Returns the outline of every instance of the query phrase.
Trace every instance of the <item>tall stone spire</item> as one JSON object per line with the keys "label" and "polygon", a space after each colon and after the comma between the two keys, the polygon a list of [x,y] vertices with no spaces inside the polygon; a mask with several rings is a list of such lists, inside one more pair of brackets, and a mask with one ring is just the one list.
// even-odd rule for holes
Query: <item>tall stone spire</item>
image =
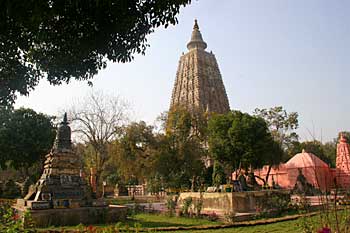
{"label": "tall stone spire", "polygon": [[201,111],[206,112],[225,113],[230,110],[228,99],[218,65],[215,56],[212,52],[209,53],[206,51],[207,45],[204,41],[200,32],[197,20],[195,20],[191,38],[187,45],[189,51],[181,56],[179,62],[171,100],[170,109],[176,106],[181,106],[191,112]]}

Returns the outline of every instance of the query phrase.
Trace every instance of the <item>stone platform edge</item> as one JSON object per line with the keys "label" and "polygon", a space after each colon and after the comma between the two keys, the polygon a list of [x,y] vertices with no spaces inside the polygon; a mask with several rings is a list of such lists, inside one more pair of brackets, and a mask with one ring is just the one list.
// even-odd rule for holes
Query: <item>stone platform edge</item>
{"label": "stone platform edge", "polygon": [[[53,209],[33,210],[21,207],[14,205],[13,208],[17,209],[20,216],[23,217],[24,225],[27,226],[31,223],[36,227],[64,226],[72,226],[80,224],[88,225],[93,224],[100,224],[116,222],[125,220],[127,216],[127,206],[122,206],[114,205],[102,207],[90,207],[68,208]],[[29,217],[23,213],[29,212]]]}

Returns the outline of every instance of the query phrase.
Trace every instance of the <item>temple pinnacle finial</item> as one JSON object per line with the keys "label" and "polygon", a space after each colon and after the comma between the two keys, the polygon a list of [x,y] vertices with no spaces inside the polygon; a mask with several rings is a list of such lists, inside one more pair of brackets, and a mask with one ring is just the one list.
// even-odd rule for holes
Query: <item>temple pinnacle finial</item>
{"label": "temple pinnacle finial", "polygon": [[187,48],[190,50],[193,49],[198,49],[205,50],[207,46],[207,45],[203,40],[201,33],[199,30],[199,28],[198,23],[196,18],[195,21],[192,33],[190,42],[187,44]]}
{"label": "temple pinnacle finial", "polygon": [[343,132],[341,132],[339,136],[341,136],[339,138],[339,142],[345,142],[346,144],[347,140],[346,137],[345,137]]}
{"label": "temple pinnacle finial", "polygon": [[195,29],[199,30],[199,28],[198,23],[196,18],[194,21],[194,25],[193,29],[195,30]]}
{"label": "temple pinnacle finial", "polygon": [[63,123],[67,123],[66,124],[68,123],[67,117],[67,113],[65,111],[63,119]]}

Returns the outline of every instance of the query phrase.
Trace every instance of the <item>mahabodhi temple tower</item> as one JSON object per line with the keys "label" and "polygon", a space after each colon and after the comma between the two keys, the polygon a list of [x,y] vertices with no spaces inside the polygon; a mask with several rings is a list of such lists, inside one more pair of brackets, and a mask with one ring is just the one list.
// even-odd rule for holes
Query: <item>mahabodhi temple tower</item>
{"label": "mahabodhi temple tower", "polygon": [[186,45],[189,51],[181,56],[176,74],[176,78],[172,94],[170,109],[176,106],[182,106],[190,112],[193,112],[197,110],[205,112],[225,113],[230,110],[228,99],[223,82],[215,56],[212,52],[205,51],[207,45],[203,40],[197,21],[196,19],[195,22],[190,42]]}

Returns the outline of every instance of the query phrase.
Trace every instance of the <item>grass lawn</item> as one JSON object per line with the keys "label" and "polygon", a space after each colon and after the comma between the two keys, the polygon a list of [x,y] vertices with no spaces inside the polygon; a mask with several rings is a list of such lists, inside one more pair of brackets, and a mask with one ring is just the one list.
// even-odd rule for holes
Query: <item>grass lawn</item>
{"label": "grass lawn", "polygon": [[[190,232],[193,233],[222,233],[220,232],[227,233],[271,233],[269,232],[278,233],[284,233],[288,232],[293,233],[299,233],[303,232],[301,228],[298,225],[299,221],[297,220],[293,220],[289,221],[281,222],[277,223],[273,223],[265,225],[252,226],[242,227],[237,227],[220,229],[204,230],[194,230]],[[172,232],[186,232],[184,231],[169,231]]]}
{"label": "grass lawn", "polygon": [[[203,219],[193,219],[178,217],[170,217],[159,215],[139,214],[135,215],[133,220],[128,220],[127,224],[131,227],[133,227],[137,224],[141,224],[142,228],[146,228],[184,226],[188,227],[189,226],[217,225],[222,224],[223,223],[210,221]],[[298,220],[294,220],[264,225],[243,227],[238,227],[221,229],[203,230],[192,230],[191,232],[196,233],[217,233],[221,232],[226,233],[237,233],[241,232],[248,233],[262,233],[266,232],[283,233],[285,232],[298,233],[302,232],[302,230],[299,225],[300,225],[300,219]],[[51,227],[53,228],[39,229],[44,232],[50,230],[76,230],[78,227],[61,227],[55,228]],[[188,229],[184,231],[165,231],[168,232],[189,232]],[[102,228],[107,227],[107,225],[98,225],[97,228]]]}
{"label": "grass lawn", "polygon": [[[304,232],[305,228],[308,228],[309,232],[317,232],[321,228],[326,225],[330,227],[332,232],[336,232],[336,225],[335,216],[333,212],[327,214],[323,212],[323,213],[315,215],[316,216],[301,217],[298,219],[279,222],[262,225],[251,226],[237,227],[203,230],[193,230],[189,232],[194,233],[217,233],[221,232],[226,233],[268,233],[272,232],[277,233],[283,233],[287,232],[294,233],[299,233]],[[350,214],[349,210],[346,210],[337,212],[338,218],[338,226],[340,231],[345,233],[350,232]],[[172,232],[186,232],[184,231],[169,231]]]}
{"label": "grass lawn", "polygon": [[192,226],[213,225],[219,225],[223,224],[222,222],[212,221],[210,221],[206,219],[190,218],[180,217],[169,217],[165,215],[149,214],[138,214],[133,217],[133,219],[128,220],[127,224],[132,227],[135,223],[139,223],[144,228],[168,227],[185,226],[187,227]]}
{"label": "grass lawn", "polygon": [[[226,233],[262,233],[267,232],[282,233],[286,232],[297,233],[303,232],[303,226],[307,226],[310,227],[311,232],[317,232],[324,224],[324,214],[320,214],[310,217],[302,217],[298,219],[261,225],[252,226],[236,227],[202,230],[190,230],[188,229],[180,231],[163,231],[166,232],[182,232],[205,233],[217,233],[221,232]],[[110,229],[117,226],[119,230],[126,227],[130,229],[135,227],[139,229],[155,228],[178,227],[205,226],[219,226],[224,224],[222,222],[210,221],[206,219],[189,218],[179,217],[169,217],[164,215],[148,214],[137,214],[123,223],[104,225],[99,225],[93,226],[98,230],[95,232],[101,232],[102,229]],[[38,230],[41,232],[46,232],[49,230],[79,230],[77,229],[84,230],[84,226],[74,226],[70,227],[54,227]],[[342,228],[349,225],[349,215],[344,213],[348,211],[339,212],[339,219],[343,219],[339,223]],[[330,221],[332,222],[331,226],[332,232],[335,232],[335,228],[334,221]],[[349,232],[350,228],[346,229],[342,229],[341,232]],[[329,217],[332,219],[335,217]]]}
{"label": "grass lawn", "polygon": [[[169,217],[165,215],[151,214],[145,214],[137,214],[133,216],[123,223],[118,223],[118,225],[123,227],[127,226],[131,227],[138,226],[144,228],[170,227],[184,226],[185,227],[195,226],[212,225],[219,225],[223,224],[222,222],[212,221],[205,219],[190,218],[180,217]],[[67,226],[65,227],[53,227],[38,229],[43,232],[50,230],[75,230],[82,227],[76,226]],[[117,224],[102,224],[100,225],[93,225],[97,228],[102,228],[111,227]]]}

